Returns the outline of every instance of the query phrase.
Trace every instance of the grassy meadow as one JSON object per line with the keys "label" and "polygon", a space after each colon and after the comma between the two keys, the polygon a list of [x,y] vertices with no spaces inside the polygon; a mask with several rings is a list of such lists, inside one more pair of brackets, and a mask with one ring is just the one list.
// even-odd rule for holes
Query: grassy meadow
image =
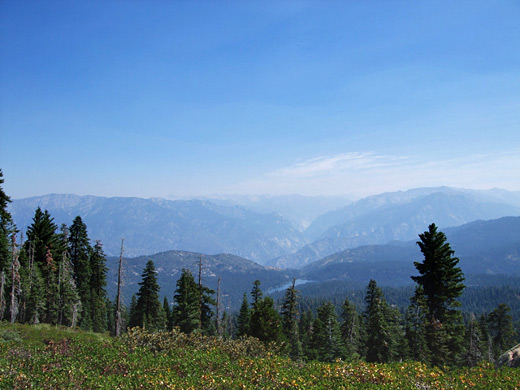
{"label": "grassy meadow", "polygon": [[415,389],[520,389],[520,370],[507,368],[495,369],[491,364],[482,364],[473,368],[433,368],[417,362],[407,362],[387,364],[370,364],[362,361],[325,363],[317,362],[295,362],[277,353],[275,348],[267,348],[255,339],[250,338],[239,340],[220,340],[195,334],[188,336],[176,331],[165,333],[151,334],[138,329],[131,331],[120,339],[115,339],[108,336],[46,325],[27,325],[0,323],[0,389]]}

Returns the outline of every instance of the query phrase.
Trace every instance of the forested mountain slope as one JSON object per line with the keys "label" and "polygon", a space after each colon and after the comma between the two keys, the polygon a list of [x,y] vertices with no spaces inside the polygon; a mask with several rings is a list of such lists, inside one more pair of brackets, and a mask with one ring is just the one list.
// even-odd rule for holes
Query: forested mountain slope
{"label": "forested mountain slope", "polygon": [[[271,288],[286,284],[291,281],[293,276],[298,276],[296,271],[267,268],[249,260],[228,254],[211,255],[182,251],[168,251],[146,256],[142,256],[134,258],[124,258],[124,295],[128,305],[132,294],[138,292],[142,272],[148,260],[153,260],[157,274],[157,279],[161,289],[161,296],[166,296],[171,302],[176,287],[176,283],[183,268],[191,270],[197,281],[200,263],[203,284],[217,291],[218,280],[220,277],[221,297],[222,307],[237,307],[241,301],[244,292],[249,294],[255,280],[260,280],[262,290],[266,291]],[[115,296],[117,281],[118,257],[111,257],[107,259],[108,275],[108,284],[107,289],[110,296]]]}

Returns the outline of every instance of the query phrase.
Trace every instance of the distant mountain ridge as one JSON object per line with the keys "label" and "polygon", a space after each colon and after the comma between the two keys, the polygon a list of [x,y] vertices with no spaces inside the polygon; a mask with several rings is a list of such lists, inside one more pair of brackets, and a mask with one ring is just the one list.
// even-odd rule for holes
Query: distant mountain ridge
{"label": "distant mountain ridge", "polygon": [[[323,285],[322,291],[326,291],[329,286],[348,288],[365,288],[371,278],[383,286],[404,286],[413,284],[410,276],[418,274],[413,261],[422,261],[423,257],[416,242],[417,238],[407,242],[396,242],[390,245],[369,245],[345,250],[326,257],[297,270],[291,269],[279,269],[262,266],[249,260],[229,254],[209,255],[184,251],[170,251],[133,258],[124,257],[125,281],[124,293],[128,304],[131,294],[137,292],[142,272],[146,263],[150,258],[154,261],[161,290],[161,296],[172,298],[176,282],[183,268],[190,269],[194,275],[198,275],[198,263],[202,261],[202,282],[216,291],[218,278],[221,278],[221,301],[224,307],[237,309],[240,304],[243,292],[250,293],[254,280],[260,280],[262,289],[265,293],[282,289],[294,278],[310,282],[297,287],[303,291]],[[506,217],[488,221],[477,221],[443,231],[456,255],[460,260],[459,266],[474,287],[480,280],[497,286],[497,278],[520,277],[520,217]],[[118,257],[109,257],[107,263],[108,269],[108,289],[110,296],[114,297],[117,278]]]}
{"label": "distant mountain ridge", "polygon": [[434,222],[441,228],[457,226],[480,219],[485,220],[520,215],[520,193],[509,193],[508,203],[503,203],[504,193],[500,191],[481,191],[461,190],[445,187],[440,188],[418,189],[402,192],[383,194],[363,199],[344,208],[326,214],[318,218],[307,230],[307,236],[316,235],[319,230],[323,231],[317,239],[292,254],[271,260],[268,264],[284,268],[293,268],[303,266],[331,254],[347,249],[367,245],[385,244],[394,241],[405,241],[413,239],[420,233],[426,230],[429,224]]}
{"label": "distant mountain ridge", "polygon": [[[50,194],[45,196],[14,200],[8,207],[17,225],[23,231],[31,222],[36,206],[48,210],[57,224],[70,224],[75,216],[80,215],[87,225],[91,240],[101,239],[107,255],[118,255],[120,248],[120,239],[125,237],[125,254],[131,257],[172,250],[179,250],[211,254],[229,253],[266,265],[282,268],[298,268],[343,250],[363,246],[384,244],[415,239],[433,221],[442,229],[478,220],[486,220],[520,215],[520,193],[496,189],[482,191],[440,187],[386,193],[365,198],[353,203],[345,197],[305,197],[295,196],[273,197],[265,196],[255,197],[249,196],[210,200],[177,200],[129,198],[108,198],[104,197]],[[329,210],[341,203],[344,198],[344,206],[315,217],[319,210]],[[311,217],[316,219],[302,232],[302,223],[308,223]]]}
{"label": "distant mountain ridge", "polygon": [[87,226],[90,238],[102,240],[106,254],[113,255],[119,254],[121,238],[125,237],[125,252],[127,256],[135,256],[175,249],[194,251],[211,254],[230,253],[260,262],[285,254],[291,253],[306,243],[303,235],[277,214],[260,214],[238,206],[225,206],[202,200],[172,201],[161,199],[119,198],[51,194],[44,196],[15,200],[10,204],[9,209],[18,227],[23,230],[30,224],[36,207],[46,208],[59,226],[63,223],[70,225],[75,216],[80,215]]}
{"label": "distant mountain ridge", "polygon": [[[402,285],[411,283],[410,276],[418,274],[413,261],[422,261],[423,256],[416,242],[418,237],[412,241],[382,245],[369,245],[345,250],[328,256],[301,268],[302,277],[311,278],[315,281],[322,282],[337,280],[342,280],[346,283],[363,281],[366,285],[371,278],[385,285]],[[457,227],[441,230],[446,234],[448,242],[460,261],[459,266],[466,275],[497,275],[520,276],[520,217],[504,217],[495,220],[485,221],[476,221]]]}

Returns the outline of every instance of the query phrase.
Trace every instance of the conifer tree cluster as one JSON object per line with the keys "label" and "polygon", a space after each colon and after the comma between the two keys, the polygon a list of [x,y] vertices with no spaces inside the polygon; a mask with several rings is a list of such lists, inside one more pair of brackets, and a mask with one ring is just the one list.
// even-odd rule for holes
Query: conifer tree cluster
{"label": "conifer tree cluster", "polygon": [[[79,325],[84,329],[102,332],[108,329],[108,307],[106,289],[106,258],[100,242],[91,247],[86,226],[78,215],[69,228],[63,224],[59,230],[49,212],[38,207],[24,237],[22,232],[17,242],[18,232],[7,209],[10,200],[0,187],[0,217],[1,221],[0,236],[0,319],[25,323],[45,323],[75,327]],[[3,176],[0,170],[0,183],[3,183]]]}
{"label": "conifer tree cluster", "polygon": [[418,243],[424,256],[424,261],[414,263],[420,275],[411,278],[417,283],[415,294],[410,298],[410,305],[406,313],[400,313],[398,309],[388,304],[381,289],[374,280],[370,281],[366,289],[364,310],[356,307],[346,298],[341,308],[337,308],[330,302],[324,302],[314,311],[301,312],[295,282],[287,289],[278,315],[270,298],[264,298],[258,280],[253,283],[250,304],[245,293],[237,319],[237,336],[252,335],[266,342],[275,341],[285,346],[286,353],[294,359],[332,361],[339,358],[348,360],[357,359],[382,363],[412,359],[439,366],[450,365],[475,365],[484,360],[493,362],[503,352],[515,344],[515,334],[508,306],[502,304],[490,313],[481,317],[478,321],[474,318],[465,324],[461,313],[457,308],[460,304],[457,299],[464,289],[462,272],[457,266],[458,261],[446,240],[445,235],[432,224],[426,232],[420,235]]}

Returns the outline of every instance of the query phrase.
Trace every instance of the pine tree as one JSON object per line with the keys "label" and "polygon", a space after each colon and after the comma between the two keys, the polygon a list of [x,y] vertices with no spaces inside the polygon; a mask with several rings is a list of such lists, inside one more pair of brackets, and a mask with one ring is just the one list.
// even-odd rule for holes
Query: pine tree
{"label": "pine tree", "polygon": [[156,271],[152,260],[149,260],[146,265],[142,275],[142,280],[139,284],[140,288],[137,294],[137,301],[135,307],[134,314],[135,318],[134,322],[136,325],[152,331],[165,329],[165,316],[159,298],[159,292],[160,288],[157,282]]}
{"label": "pine tree", "polygon": [[209,335],[214,335],[216,332],[215,322],[212,321],[213,313],[212,307],[215,307],[216,303],[212,296],[215,292],[215,291],[201,284],[198,284],[199,304],[199,328],[204,334]]}
{"label": "pine tree", "polygon": [[482,314],[478,320],[479,331],[482,336],[482,341],[481,350],[483,354],[483,360],[490,362],[495,362],[493,355],[493,342],[488,330],[488,317],[486,314]]}
{"label": "pine tree", "polygon": [[32,255],[36,264],[43,272],[43,268],[46,263],[48,249],[50,250],[52,256],[58,258],[61,254],[59,250],[61,249],[60,238],[57,232],[57,227],[47,210],[43,211],[38,207],[33,218],[32,223],[27,230],[27,241],[25,244],[27,248],[31,246]]}
{"label": "pine tree", "polygon": [[263,297],[263,294],[260,288],[261,283],[259,280],[255,280],[251,293],[252,299],[250,330],[250,335],[259,339],[266,344],[273,342],[279,342],[283,339],[282,324],[282,320],[280,314],[274,309],[274,300],[270,297]]}
{"label": "pine tree", "polygon": [[172,313],[174,326],[179,327],[182,332],[189,334],[200,328],[199,314],[200,304],[200,299],[198,286],[191,272],[187,269],[183,269],[180,277],[177,282],[174,297],[174,305]]}
{"label": "pine tree", "polygon": [[58,268],[54,259],[61,258],[63,249],[60,240],[60,236],[57,232],[57,226],[46,209],[43,213],[40,208],[36,208],[32,223],[27,230],[27,240],[24,245],[29,257],[26,271],[29,276],[29,280],[25,288],[28,292],[26,309],[29,315],[27,319],[28,321],[37,323],[41,321],[54,324],[58,323],[58,307],[59,303],[58,282]]}
{"label": "pine tree", "polygon": [[114,308],[114,336],[119,337],[122,331],[124,325],[122,309],[122,301],[121,292],[123,280],[123,259],[124,243],[124,239],[121,239],[121,248],[118,267],[118,271],[117,288],[115,301]]}
{"label": "pine tree", "polygon": [[378,362],[382,363],[392,361],[399,355],[398,340],[401,336],[401,332],[398,326],[398,313],[389,307],[380,288],[379,288],[374,280],[371,280],[367,288],[367,292],[365,297],[366,309],[364,313],[366,332],[367,337],[365,342],[366,354],[366,360],[370,362]]}
{"label": "pine tree", "polygon": [[355,305],[346,298],[342,306],[342,319],[341,330],[343,342],[345,349],[345,356],[351,359],[359,356],[361,339],[362,332],[361,325],[361,320],[359,314],[357,313]]}
{"label": "pine tree", "polygon": [[89,257],[90,279],[90,300],[91,319],[92,327],[94,332],[103,332],[107,330],[107,314],[108,312],[106,304],[107,298],[107,293],[105,288],[107,284],[107,279],[106,257],[103,251],[102,245],[100,241],[96,241],[95,246],[90,250]]}
{"label": "pine tree", "polygon": [[[7,207],[11,201],[10,197],[6,195],[2,187],[0,187],[0,321],[4,319],[4,314],[7,307],[7,298],[8,294],[7,290],[8,280],[8,271],[11,253],[10,242],[10,237],[14,231],[14,226],[11,214],[8,212]],[[4,182],[2,170],[0,168],[0,185]]]}
{"label": "pine tree", "polygon": [[256,337],[266,344],[273,342],[281,342],[283,336],[281,320],[281,317],[274,307],[274,300],[270,297],[258,298],[256,305],[252,310],[251,319],[251,329],[250,327],[251,336]]}
{"label": "pine tree", "polygon": [[[3,174],[2,170],[0,168],[0,275],[3,271],[6,278],[7,276],[7,271],[11,256],[11,238],[16,229],[11,215],[7,209],[8,205],[11,201],[10,197],[6,195],[1,185],[4,183]],[[1,319],[1,312],[0,317]]]}
{"label": "pine tree", "polygon": [[230,328],[229,323],[230,319],[226,311],[224,311],[222,315],[221,324],[221,337],[224,339],[229,339],[230,337]]}
{"label": "pine tree", "polygon": [[302,348],[299,336],[299,329],[298,325],[299,321],[298,300],[298,295],[299,291],[295,289],[295,279],[293,278],[292,284],[286,291],[282,308],[282,326],[283,332],[288,341],[289,347],[289,356],[295,360],[300,360],[302,357]]}
{"label": "pine tree", "polygon": [[428,322],[426,318],[426,305],[424,295],[420,286],[416,286],[416,291],[414,295],[410,300],[410,305],[406,313],[405,324],[405,333],[410,352],[410,356],[413,360],[425,362],[430,360],[430,353],[427,346],[426,339],[426,326]]}
{"label": "pine tree", "polygon": [[68,230],[66,226],[62,224],[61,234],[61,238],[64,248],[61,260],[58,264],[58,293],[59,299],[58,310],[58,323],[64,325],[72,327],[76,326],[81,308],[81,304],[74,278],[72,265],[69,258],[67,246],[68,242]]}
{"label": "pine tree", "polygon": [[250,311],[249,304],[246,293],[244,293],[242,303],[240,308],[239,315],[237,321],[237,337],[249,335],[250,333],[251,312]]}
{"label": "pine tree", "polygon": [[345,354],[341,332],[334,305],[330,302],[324,304],[317,309],[317,316],[314,322],[314,337],[313,342],[318,353],[318,359],[321,361],[332,362],[339,358],[343,358]]}
{"label": "pine tree", "polygon": [[77,216],[70,227],[69,232],[69,245],[68,250],[71,262],[73,266],[74,275],[78,293],[81,301],[81,305],[82,309],[81,318],[79,323],[81,328],[87,330],[92,330],[92,312],[91,279],[91,272],[89,256],[92,249],[90,245],[86,226],[83,222],[80,216]]}
{"label": "pine tree", "polygon": [[302,313],[299,325],[299,331],[302,348],[302,353],[303,357],[307,360],[318,360],[318,352],[313,342],[314,338],[314,317],[312,312],[310,309]]}
{"label": "pine tree", "polygon": [[501,303],[490,313],[487,318],[489,333],[492,339],[492,350],[494,359],[497,360],[501,354],[515,345],[517,341],[515,337],[516,336],[512,321],[512,318],[510,314],[510,309],[506,304]]}
{"label": "pine tree", "polygon": [[173,327],[173,321],[172,310],[170,306],[169,302],[166,296],[165,296],[163,300],[163,310],[165,314],[166,324],[166,329],[170,331]]}
{"label": "pine tree", "polygon": [[45,308],[45,304],[44,281],[39,267],[34,258],[34,243],[29,241],[22,246],[20,254],[22,268],[21,275],[23,292],[22,290],[20,321],[32,324],[36,324],[40,322],[40,319]]}
{"label": "pine tree", "polygon": [[251,292],[252,300],[252,305],[253,311],[257,305],[262,298],[263,294],[260,288],[261,283],[260,280],[255,280],[253,283],[253,288]]}
{"label": "pine tree", "polygon": [[464,339],[464,326],[461,313],[454,309],[461,305],[457,299],[462,293],[465,287],[463,283],[464,279],[461,269],[457,266],[459,259],[453,256],[454,252],[446,241],[446,236],[441,232],[437,232],[436,224],[430,224],[429,230],[419,235],[420,241],[417,242],[424,256],[423,262],[414,263],[421,276],[412,276],[412,279],[422,288],[415,291],[423,295],[423,298],[417,297],[417,299],[424,299],[426,310],[426,341],[429,350],[436,353],[430,354],[432,365],[454,364],[460,360]]}
{"label": "pine tree", "polygon": [[216,334],[216,329],[215,324],[212,320],[213,312],[211,306],[215,307],[216,303],[212,296],[215,292],[215,291],[203,285],[202,281],[203,265],[202,257],[200,255],[198,265],[198,276],[197,289],[199,298],[198,301],[198,306],[199,324],[198,329],[204,333],[210,335]]}
{"label": "pine tree", "polygon": [[129,328],[138,327],[141,322],[139,317],[136,311],[137,302],[137,298],[135,294],[132,295],[130,306],[129,309],[129,319],[128,324]]}

